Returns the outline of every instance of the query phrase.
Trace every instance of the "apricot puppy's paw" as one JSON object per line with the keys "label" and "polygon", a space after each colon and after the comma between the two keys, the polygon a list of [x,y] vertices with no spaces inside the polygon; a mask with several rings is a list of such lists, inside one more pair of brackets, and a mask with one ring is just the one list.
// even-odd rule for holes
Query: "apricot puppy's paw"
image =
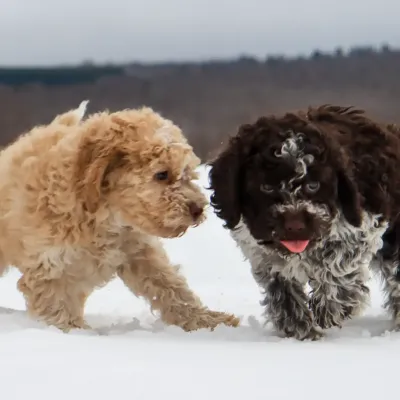
{"label": "apricot puppy's paw", "polygon": [[227,326],[237,327],[240,323],[240,319],[234,315],[222,312],[218,312],[209,310],[210,324],[209,326],[213,331],[216,326],[223,324]]}
{"label": "apricot puppy's paw", "polygon": [[89,325],[83,320],[72,320],[74,321],[69,321],[65,324],[59,325],[56,326],[65,333],[67,333],[75,329],[81,329],[88,330],[92,329],[90,325]]}
{"label": "apricot puppy's paw", "polygon": [[195,314],[191,320],[186,322],[182,327],[185,331],[190,331],[207,328],[213,331],[218,325],[223,324],[227,326],[236,327],[241,323],[239,318],[232,314],[228,314],[223,312],[219,312],[206,309],[204,309]]}

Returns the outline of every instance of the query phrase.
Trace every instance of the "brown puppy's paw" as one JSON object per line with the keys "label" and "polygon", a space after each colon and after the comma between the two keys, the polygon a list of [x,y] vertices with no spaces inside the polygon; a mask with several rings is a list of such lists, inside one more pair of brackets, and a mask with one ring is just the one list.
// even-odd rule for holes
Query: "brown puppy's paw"
{"label": "brown puppy's paw", "polygon": [[319,340],[325,336],[325,335],[321,327],[314,325],[311,329],[304,337],[299,338],[297,339],[304,340],[308,340],[315,341]]}

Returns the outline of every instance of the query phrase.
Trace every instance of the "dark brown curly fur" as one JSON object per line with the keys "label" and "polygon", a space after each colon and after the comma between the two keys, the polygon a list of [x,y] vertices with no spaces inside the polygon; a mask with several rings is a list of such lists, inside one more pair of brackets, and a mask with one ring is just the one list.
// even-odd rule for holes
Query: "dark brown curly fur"
{"label": "dark brown curly fur", "polygon": [[[400,209],[400,131],[396,126],[378,124],[366,116],[363,111],[351,107],[323,106],[281,116],[260,117],[255,123],[242,125],[223,151],[210,164],[211,204],[251,263],[254,277],[266,292],[264,303],[267,307],[266,312],[278,330],[298,338],[315,338],[321,335],[320,327],[340,326],[343,320],[358,313],[368,300],[368,290],[365,284],[367,277],[363,266],[375,257],[374,264],[383,275],[388,295],[388,304],[393,312],[396,325],[400,326],[400,288],[396,275],[399,258],[400,234],[396,236],[393,232],[400,232],[400,223],[397,219]],[[293,254],[280,244],[286,240],[309,240],[310,244],[301,254]],[[313,290],[308,305],[304,300],[302,284],[309,282]],[[384,235],[382,251],[382,236],[389,224],[389,231]],[[291,304],[291,310],[284,305]]]}

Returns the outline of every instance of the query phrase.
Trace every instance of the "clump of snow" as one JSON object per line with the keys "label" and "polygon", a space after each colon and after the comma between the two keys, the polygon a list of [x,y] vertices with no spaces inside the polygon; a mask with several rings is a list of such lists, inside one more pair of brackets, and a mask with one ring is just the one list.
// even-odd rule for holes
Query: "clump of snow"
{"label": "clump of snow", "polygon": [[[46,400],[97,399],[180,399],[191,400],[248,398],[252,400],[307,399],[320,398],[324,400],[351,399],[376,400],[382,396],[396,398],[398,389],[397,378],[400,348],[400,333],[389,332],[390,318],[381,307],[382,299],[379,283],[371,281],[372,299],[371,306],[363,316],[348,323],[341,329],[330,329],[323,340],[316,342],[302,342],[279,337],[270,326],[263,326],[260,290],[251,277],[250,267],[210,209],[208,221],[179,239],[165,240],[165,244],[173,262],[180,263],[190,285],[210,307],[235,313],[242,317],[242,326],[237,328],[219,327],[214,332],[204,331],[186,333],[175,327],[167,327],[152,313],[144,301],[136,298],[117,279],[89,297],[86,310],[87,320],[94,329],[90,331],[76,331],[66,334],[31,319],[26,315],[24,301],[15,286],[20,273],[14,270],[0,280],[0,398],[7,400],[35,399]],[[203,168],[201,182],[204,188],[208,185],[206,172]]]}

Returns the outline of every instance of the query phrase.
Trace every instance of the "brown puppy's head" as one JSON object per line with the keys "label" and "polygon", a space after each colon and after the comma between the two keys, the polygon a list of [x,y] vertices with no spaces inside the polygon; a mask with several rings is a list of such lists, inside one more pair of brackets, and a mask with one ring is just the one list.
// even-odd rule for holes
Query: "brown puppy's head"
{"label": "brown puppy's head", "polygon": [[284,254],[301,252],[320,241],[330,230],[335,217],[340,212],[350,225],[361,226],[361,210],[358,189],[352,177],[349,161],[327,127],[323,129],[302,115],[287,114],[282,117],[260,118],[256,123],[241,126],[237,135],[231,139],[227,147],[210,165],[210,187],[213,191],[211,202],[217,215],[224,221],[227,228],[232,230],[242,221],[259,244],[266,246]]}
{"label": "brown puppy's head", "polygon": [[137,110],[128,110],[112,113],[105,112],[92,115],[80,127],[81,140],[78,149],[75,175],[77,195],[85,209],[93,214],[105,207],[110,210],[113,216],[121,225],[134,226],[151,235],[167,238],[180,236],[190,227],[202,223],[205,218],[203,211],[208,202],[201,190],[193,181],[198,178],[195,170],[200,162],[178,127],[149,108],[144,108]]}

